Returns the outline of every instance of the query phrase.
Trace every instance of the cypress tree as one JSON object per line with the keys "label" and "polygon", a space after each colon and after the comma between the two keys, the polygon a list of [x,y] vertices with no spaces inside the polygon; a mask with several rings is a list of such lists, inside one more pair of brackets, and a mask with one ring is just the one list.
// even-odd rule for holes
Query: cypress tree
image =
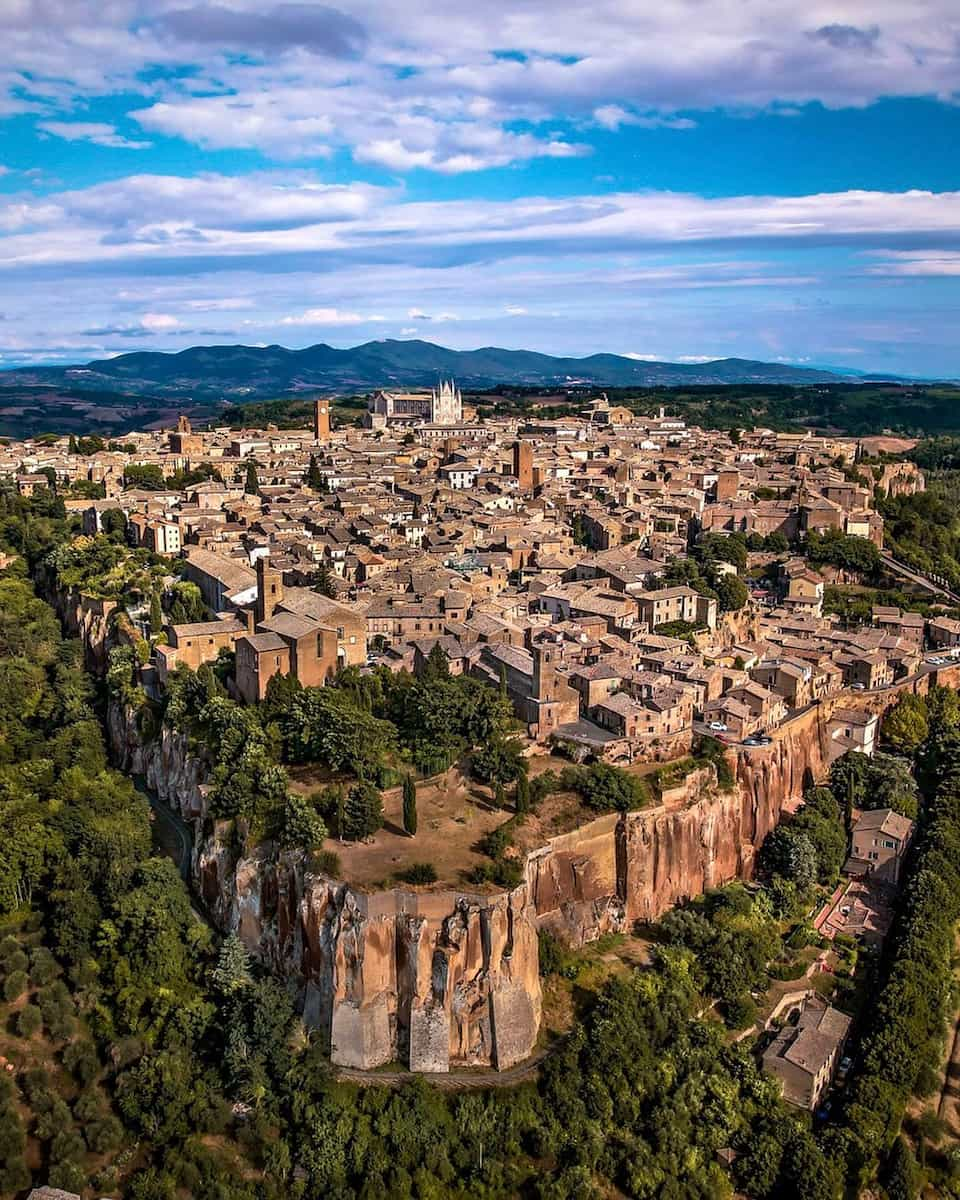
{"label": "cypress tree", "polygon": [[151,597],[150,608],[150,621],[151,633],[156,636],[161,632],[163,625],[163,616],[159,592],[154,591]]}
{"label": "cypress tree", "polygon": [[494,800],[496,807],[501,809],[505,808],[507,803],[505,790],[503,784],[499,781],[495,785]]}
{"label": "cypress tree", "polygon": [[73,455],[77,455],[79,451],[77,441],[75,436],[72,433],[69,438],[68,447],[68,454]]}
{"label": "cypress tree", "polygon": [[334,582],[333,574],[327,562],[324,560],[318,569],[316,580],[313,590],[318,593],[328,598],[335,599],[337,594]]}
{"label": "cypress tree", "polygon": [[524,771],[519,774],[516,782],[515,805],[517,814],[524,814],[529,811],[530,803],[530,797],[529,780],[526,772]]}
{"label": "cypress tree", "polygon": [[307,478],[307,484],[312,490],[319,491],[323,490],[325,480],[319,469],[316,455],[311,454]]}
{"label": "cypress tree", "polygon": [[259,495],[259,483],[256,464],[251,457],[247,462],[244,492],[248,495]]}
{"label": "cypress tree", "polygon": [[405,777],[403,783],[403,825],[407,834],[412,837],[416,835],[418,819],[417,808],[416,785],[412,775],[408,773]]}

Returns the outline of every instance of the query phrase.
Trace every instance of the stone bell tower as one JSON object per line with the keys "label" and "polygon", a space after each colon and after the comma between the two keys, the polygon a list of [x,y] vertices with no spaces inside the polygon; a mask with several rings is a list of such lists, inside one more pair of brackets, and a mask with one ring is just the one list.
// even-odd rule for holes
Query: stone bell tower
{"label": "stone bell tower", "polygon": [[326,442],[330,435],[330,417],[329,400],[325,398],[318,398],[314,405],[314,437],[317,442]]}

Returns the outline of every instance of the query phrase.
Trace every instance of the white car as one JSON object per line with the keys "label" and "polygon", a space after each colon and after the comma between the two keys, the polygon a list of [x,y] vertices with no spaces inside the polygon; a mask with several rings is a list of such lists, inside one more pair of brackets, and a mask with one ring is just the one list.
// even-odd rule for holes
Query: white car
{"label": "white car", "polygon": [[713,731],[720,732],[726,732],[728,727],[725,723],[718,721],[709,722],[708,728]]}

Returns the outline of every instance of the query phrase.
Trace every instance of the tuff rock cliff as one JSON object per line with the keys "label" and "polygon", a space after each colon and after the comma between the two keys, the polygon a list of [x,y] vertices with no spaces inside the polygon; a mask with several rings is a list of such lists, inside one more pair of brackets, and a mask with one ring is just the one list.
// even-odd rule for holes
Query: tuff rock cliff
{"label": "tuff rock cliff", "polygon": [[[832,756],[830,719],[843,706],[881,713],[904,689],[925,691],[933,679],[927,675],[881,693],[843,695],[787,721],[769,746],[728,751],[735,784],[721,790],[712,765],[693,772],[655,807],[623,815],[609,814],[548,842],[527,855],[523,883],[511,892],[482,894],[450,889],[415,892],[398,888],[367,893],[312,871],[303,853],[243,852],[243,829],[211,819],[206,810],[202,766],[183,735],[165,728],[153,741],[143,742],[131,716],[112,705],[107,726],[120,767],[143,776],[156,794],[194,828],[193,875],[196,891],[219,928],[237,931],[249,949],[279,973],[297,981],[306,1022],[328,1038],[334,1063],[368,1069],[399,1058],[420,1071],[445,1071],[452,1065],[481,1064],[505,1068],[528,1056],[536,1043],[540,1018],[537,930],[546,926],[574,946],[655,918],[680,900],[753,872],[756,851],[784,813],[795,808],[805,787],[823,774]],[[939,682],[957,687],[960,666],[938,671]]]}
{"label": "tuff rock cliff", "polygon": [[536,921],[524,887],[491,895],[451,890],[415,892],[398,888],[367,893],[312,871],[304,853],[273,854],[267,847],[245,855],[243,832],[231,822],[211,820],[206,809],[203,765],[183,735],[164,726],[155,740],[143,741],[130,714],[111,703],[107,722],[113,751],[122,770],[143,777],[148,787],[194,829],[192,875],[198,896],[219,929],[236,931],[250,951],[280,974],[297,981],[305,1022],[329,1040],[332,1060],[343,1067],[371,1068],[399,1059],[416,1071],[447,1071],[451,1065],[489,1065],[503,1070],[529,1056],[538,1038],[541,1002]]}

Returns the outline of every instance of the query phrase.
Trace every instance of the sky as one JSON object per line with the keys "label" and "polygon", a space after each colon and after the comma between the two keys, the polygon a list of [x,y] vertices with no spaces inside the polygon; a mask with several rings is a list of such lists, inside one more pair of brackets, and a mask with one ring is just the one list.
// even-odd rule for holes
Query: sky
{"label": "sky", "polygon": [[85,361],[131,351],[224,343],[345,346],[381,338],[422,338],[460,349],[494,345],[571,355],[608,352],[681,362],[732,356],[932,377],[960,378],[960,7],[955,0],[618,0],[350,1],[341,5],[263,0],[0,0],[0,366]]}

